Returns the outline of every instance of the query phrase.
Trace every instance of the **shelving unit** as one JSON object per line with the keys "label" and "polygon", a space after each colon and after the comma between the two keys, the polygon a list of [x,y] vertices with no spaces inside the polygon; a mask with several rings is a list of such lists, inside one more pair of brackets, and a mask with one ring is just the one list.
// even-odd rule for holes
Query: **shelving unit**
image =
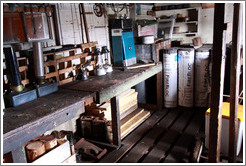
{"label": "shelving unit", "polygon": [[[191,36],[196,36],[199,32],[199,13],[200,7],[192,7],[190,8],[175,9],[167,10],[155,11],[156,15],[156,17],[166,16],[170,16],[180,14],[184,15],[183,16],[183,17],[187,17],[190,19],[187,21],[181,21],[179,22],[175,21],[174,26],[173,35],[174,39],[176,36],[184,35],[188,37]],[[168,20],[167,18],[166,20]]]}

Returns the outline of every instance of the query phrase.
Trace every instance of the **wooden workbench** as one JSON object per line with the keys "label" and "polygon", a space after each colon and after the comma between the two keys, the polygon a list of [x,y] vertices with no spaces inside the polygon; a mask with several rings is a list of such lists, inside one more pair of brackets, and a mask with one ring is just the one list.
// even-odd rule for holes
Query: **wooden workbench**
{"label": "wooden workbench", "polygon": [[52,94],[39,98],[35,100],[14,108],[8,108],[4,110],[3,123],[3,154],[11,151],[13,158],[14,162],[26,162],[25,151],[23,147],[24,144],[34,138],[75,117],[83,113],[84,113],[84,101],[94,96],[94,94],[89,92],[78,92],[69,90],[59,89],[58,91]]}
{"label": "wooden workbench", "polygon": [[153,76],[157,76],[157,106],[160,110],[162,107],[162,94],[161,96],[162,89],[161,85],[162,69],[162,63],[158,63],[154,66],[134,69],[125,71],[115,70],[113,72],[103,76],[90,76],[88,80],[84,81],[75,81],[59,87],[59,91],[14,108],[9,108],[4,110],[5,114],[3,118],[3,153],[12,152],[14,162],[26,162],[25,151],[23,145],[30,140],[63,123],[84,112],[84,100],[94,97],[96,102],[97,103],[102,103],[108,100],[111,100],[112,116],[113,140],[114,144],[119,146],[121,145],[119,107],[118,95],[124,91]]}
{"label": "wooden workbench", "polygon": [[157,79],[156,86],[157,84],[157,108],[160,110],[162,107],[162,82],[161,84],[162,76],[162,63],[160,62],[155,65],[155,66],[139,68],[128,70],[127,71],[115,70],[111,73],[107,73],[106,75],[100,76],[90,76],[88,80],[82,81],[78,80],[68,84],[61,86],[61,88],[78,91],[91,92],[95,93],[95,98],[96,103],[100,104],[108,100],[111,100],[111,109],[112,109],[111,113],[112,121],[113,139],[113,143],[118,146],[121,146],[120,127],[119,106],[118,95],[128,89],[149,78],[156,75]]}

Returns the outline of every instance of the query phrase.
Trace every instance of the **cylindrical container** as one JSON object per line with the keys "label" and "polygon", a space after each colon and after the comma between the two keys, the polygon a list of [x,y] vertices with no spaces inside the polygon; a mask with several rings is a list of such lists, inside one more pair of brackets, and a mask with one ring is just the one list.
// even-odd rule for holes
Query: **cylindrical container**
{"label": "cylindrical container", "polygon": [[92,131],[93,139],[94,139],[98,141],[105,141],[106,139],[106,127],[105,122],[106,124],[106,120],[105,118],[101,118],[97,117],[92,121],[93,127],[92,129],[93,133]]}
{"label": "cylindrical container", "polygon": [[26,147],[27,157],[29,162],[33,162],[35,160],[40,156],[45,153],[45,146],[43,142],[39,141],[36,141],[28,143],[28,145]]}
{"label": "cylindrical container", "polygon": [[8,75],[11,86],[11,89],[14,91],[19,92],[23,90],[23,86],[21,82],[21,79],[19,71],[19,67],[17,61],[16,56],[12,48],[13,47],[7,47],[3,49],[5,57],[6,65],[8,71]]}
{"label": "cylindrical container", "polygon": [[92,138],[92,120],[95,118],[92,116],[87,116],[85,117],[81,117],[81,131],[82,137],[87,138]]}
{"label": "cylindrical container", "polygon": [[47,136],[42,136],[40,139],[40,141],[44,143],[45,147],[45,150],[48,151],[52,149],[57,146],[57,139],[52,135],[45,135]]}
{"label": "cylindrical container", "polygon": [[193,105],[193,100],[194,82],[194,49],[192,48],[183,48],[178,50],[178,105],[181,106],[188,107],[192,107]]}
{"label": "cylindrical container", "polygon": [[150,35],[151,36],[143,36],[142,39],[142,43],[145,44],[153,44],[154,42],[154,36]]}
{"label": "cylindrical container", "polygon": [[107,131],[106,137],[107,141],[112,144],[113,143],[113,139],[112,126],[112,122],[110,121],[106,121],[105,126],[106,124],[106,133]]}
{"label": "cylindrical container", "polygon": [[35,70],[35,74],[37,79],[37,83],[40,84],[46,83],[45,82],[44,66],[43,53],[41,42],[34,42],[33,45],[34,62]]}
{"label": "cylindrical container", "polygon": [[177,50],[175,49],[167,49],[163,50],[163,70],[164,88],[164,107],[169,108],[173,107],[177,107],[177,101],[178,91],[177,87],[178,77],[178,70],[177,65],[178,67],[177,56]]}
{"label": "cylindrical container", "polygon": [[209,86],[209,81],[210,77],[209,70],[209,59],[210,53],[208,49],[204,49],[200,48],[202,49],[197,49],[195,53],[195,95],[194,106],[199,107],[206,107],[208,106]]}

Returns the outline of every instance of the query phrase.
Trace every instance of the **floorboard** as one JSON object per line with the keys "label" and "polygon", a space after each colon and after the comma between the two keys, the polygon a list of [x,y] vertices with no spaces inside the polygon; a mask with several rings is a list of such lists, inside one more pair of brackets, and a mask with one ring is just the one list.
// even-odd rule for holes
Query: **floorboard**
{"label": "floorboard", "polygon": [[137,128],[129,135],[122,141],[122,147],[117,150],[112,151],[99,161],[99,163],[114,163],[118,161],[123,155],[127,153],[129,149],[135,145],[142,137],[144,135],[158,122],[164,117],[167,112],[166,108],[165,110],[159,111],[156,112],[141,125]]}
{"label": "floorboard", "polygon": [[155,112],[145,121],[137,128],[126,137],[122,142],[122,146],[118,149],[111,152],[98,162],[103,163],[164,163],[176,163],[189,162],[189,157],[192,145],[196,137],[198,137],[203,134],[204,131],[200,131],[204,128],[205,118],[205,109],[189,108],[191,109],[183,108],[176,108],[174,109],[167,109],[160,111]]}

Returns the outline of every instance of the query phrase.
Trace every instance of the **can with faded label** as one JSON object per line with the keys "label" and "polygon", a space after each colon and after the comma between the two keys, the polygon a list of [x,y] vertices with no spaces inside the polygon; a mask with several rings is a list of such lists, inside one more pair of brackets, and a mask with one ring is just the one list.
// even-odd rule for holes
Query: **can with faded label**
{"label": "can with faded label", "polygon": [[163,50],[163,73],[164,83],[163,81],[164,87],[164,107],[169,108],[173,107],[177,107],[177,96],[178,91],[177,86],[178,76],[177,78],[178,73],[177,68],[178,63],[177,62],[177,49],[167,49]]}
{"label": "can with faded label", "polygon": [[179,106],[190,107],[194,106],[193,105],[193,100],[194,82],[194,49],[192,48],[183,48],[178,50],[178,102]]}
{"label": "can with faded label", "polygon": [[198,107],[206,107],[208,106],[209,94],[209,81],[210,77],[209,68],[209,59],[210,53],[208,49],[204,49],[200,48],[202,49],[197,49],[195,53],[195,96],[194,105]]}

